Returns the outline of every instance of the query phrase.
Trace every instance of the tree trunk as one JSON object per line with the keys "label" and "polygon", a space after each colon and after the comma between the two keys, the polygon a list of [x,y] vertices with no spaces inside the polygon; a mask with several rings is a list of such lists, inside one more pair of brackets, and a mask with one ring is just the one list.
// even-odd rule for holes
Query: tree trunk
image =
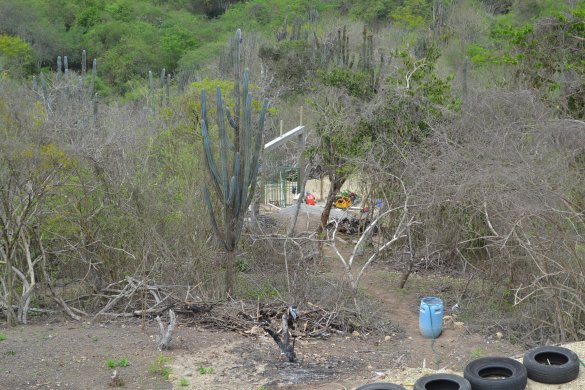
{"label": "tree trunk", "polygon": [[320,224],[317,230],[318,235],[319,234],[324,231],[327,224],[329,220],[330,213],[337,194],[340,190],[346,180],[345,176],[340,178],[336,178],[333,180],[331,180],[330,187],[326,203],[323,211],[321,215]]}
{"label": "tree trunk", "polygon": [[236,249],[227,252],[226,257],[226,269],[225,273],[226,295],[228,299],[233,298],[234,288],[235,271]]}
{"label": "tree trunk", "polygon": [[399,284],[399,289],[403,289],[412,271],[416,256],[415,249],[413,242],[412,237],[410,226],[407,226],[407,231],[409,251],[409,256],[408,265],[406,269],[402,273]]}
{"label": "tree trunk", "polygon": [[14,301],[14,273],[12,269],[12,260],[10,252],[6,258],[6,274],[5,278],[6,284],[6,294],[7,292],[6,301],[6,311],[7,325],[10,327],[16,326],[17,322],[16,314],[13,307]]}

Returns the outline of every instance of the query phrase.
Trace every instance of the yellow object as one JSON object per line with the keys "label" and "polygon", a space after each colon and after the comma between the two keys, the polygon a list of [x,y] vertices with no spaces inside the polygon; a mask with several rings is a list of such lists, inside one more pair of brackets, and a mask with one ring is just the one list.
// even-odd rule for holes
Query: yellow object
{"label": "yellow object", "polygon": [[336,200],[335,205],[336,208],[345,209],[346,209],[351,206],[352,202],[350,197],[346,196],[342,196]]}

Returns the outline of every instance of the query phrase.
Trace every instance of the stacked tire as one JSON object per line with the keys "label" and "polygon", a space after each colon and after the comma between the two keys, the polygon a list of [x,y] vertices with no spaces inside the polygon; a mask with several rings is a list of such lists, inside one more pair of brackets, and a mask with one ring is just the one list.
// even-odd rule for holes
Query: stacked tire
{"label": "stacked tire", "polygon": [[579,373],[580,363],[577,355],[572,351],[566,348],[549,346],[535,348],[527,352],[524,356],[523,363],[527,370],[528,378],[540,383],[551,384],[562,384],[572,381],[578,377]]}
{"label": "stacked tire", "polygon": [[[547,384],[561,384],[571,382],[579,376],[580,362],[578,356],[572,351],[566,348],[560,347],[545,346],[535,348],[525,353],[523,363],[509,358],[499,357],[487,357],[474,360],[465,367],[463,377],[450,374],[436,374],[423,376],[416,381],[413,390],[525,390],[528,378],[534,381]],[[401,386],[389,383],[374,383],[357,388],[356,390],[406,390]]]}
{"label": "stacked tire", "polygon": [[464,368],[464,376],[471,384],[473,390],[524,390],[527,384],[527,371],[525,366],[513,359],[500,357],[484,357],[471,362]]}

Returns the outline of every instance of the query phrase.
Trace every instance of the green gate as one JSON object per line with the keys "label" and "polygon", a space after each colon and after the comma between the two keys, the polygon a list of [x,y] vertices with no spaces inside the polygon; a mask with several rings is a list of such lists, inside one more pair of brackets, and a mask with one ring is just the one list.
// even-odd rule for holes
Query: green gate
{"label": "green gate", "polygon": [[299,169],[296,167],[285,167],[280,169],[271,176],[267,177],[264,186],[264,204],[271,204],[282,208],[293,204],[299,188],[298,182],[299,174]]}

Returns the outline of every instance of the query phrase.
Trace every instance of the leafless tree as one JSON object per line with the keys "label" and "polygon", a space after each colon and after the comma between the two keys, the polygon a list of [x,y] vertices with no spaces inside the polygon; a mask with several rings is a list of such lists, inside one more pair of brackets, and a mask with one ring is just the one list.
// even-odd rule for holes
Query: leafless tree
{"label": "leafless tree", "polygon": [[[328,243],[333,249],[343,266],[345,274],[350,283],[353,298],[355,306],[359,309],[357,292],[360,280],[371,264],[386,250],[398,241],[407,237],[406,231],[413,222],[413,218],[409,217],[409,199],[404,182],[394,175],[390,175],[398,182],[403,192],[401,197],[396,197],[399,201],[397,206],[389,206],[383,207],[362,233],[353,248],[349,258],[341,253],[336,244],[336,239],[337,225],[332,231],[331,238]],[[398,221],[392,234],[386,234],[381,238],[381,242],[370,254],[369,252],[362,264],[358,266],[357,275],[353,271],[354,264],[363,248],[377,230],[383,221],[395,212],[399,215],[394,219]]]}
{"label": "leafless tree", "polygon": [[[481,91],[470,97],[463,107],[460,119],[448,127],[439,128],[411,157],[408,176],[415,185],[413,201],[427,206],[420,209],[419,219],[424,223],[424,231],[447,261],[460,261],[464,270],[471,270],[515,294],[511,303],[518,305],[528,319],[538,324],[535,329],[545,328],[547,334],[557,340],[574,339],[583,324],[584,314],[581,297],[585,272],[582,262],[578,261],[582,249],[583,175],[582,157],[585,152],[585,124],[579,121],[556,119],[530,91]],[[555,301],[555,305],[542,306],[544,300]]]}

